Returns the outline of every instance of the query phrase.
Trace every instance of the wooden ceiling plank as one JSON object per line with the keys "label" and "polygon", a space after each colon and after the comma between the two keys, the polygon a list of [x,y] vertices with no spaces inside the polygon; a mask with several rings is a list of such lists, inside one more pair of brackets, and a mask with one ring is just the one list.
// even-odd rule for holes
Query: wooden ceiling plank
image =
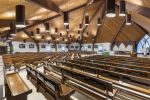
{"label": "wooden ceiling plank", "polygon": [[[97,9],[92,16],[89,22],[89,24],[90,24],[96,15],[102,7],[102,4],[105,2],[102,0],[100,3],[99,7]],[[89,25],[87,26],[85,26],[85,27],[81,33],[82,37],[80,43],[81,45],[83,41],[83,33],[85,32]]]}
{"label": "wooden ceiling plank", "polygon": [[49,10],[50,10],[57,12],[59,14],[63,15],[63,12],[53,1],[49,0],[27,0],[25,1],[32,2],[41,6]]}
{"label": "wooden ceiling plank", "polygon": [[[102,25],[97,28],[96,36],[94,38],[93,45],[95,43],[98,35],[101,34],[104,26],[105,18],[106,18],[105,14],[106,10],[105,12],[106,8],[105,10],[106,6],[106,2],[103,6],[103,10],[101,18],[102,20]],[[100,30],[101,27],[101,32]],[[99,31],[100,31],[100,32],[99,33]]]}
{"label": "wooden ceiling plank", "polygon": [[124,18],[120,26],[117,31],[117,32],[114,36],[111,43],[111,51],[112,49],[114,44],[117,37],[121,31],[124,26],[126,22],[126,19]]}

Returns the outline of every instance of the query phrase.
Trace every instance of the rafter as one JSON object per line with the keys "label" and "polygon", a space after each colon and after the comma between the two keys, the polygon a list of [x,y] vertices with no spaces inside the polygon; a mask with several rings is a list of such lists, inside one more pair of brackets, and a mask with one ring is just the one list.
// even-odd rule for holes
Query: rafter
{"label": "rafter", "polygon": [[[89,24],[90,24],[99,11],[101,9],[102,5],[104,2],[103,0],[99,3],[101,4],[99,6],[92,16],[89,22]],[[86,25],[81,33],[82,36],[80,37],[82,37],[80,42],[80,46],[82,44],[83,40],[83,33],[85,32],[89,25],[87,27]]]}
{"label": "rafter", "polygon": [[[103,9],[101,17],[102,21],[102,25],[101,26],[97,28],[96,36],[94,37],[93,46],[95,43],[98,35],[101,34],[104,26],[105,18],[106,17],[105,14],[106,2],[103,6]],[[101,32],[100,30],[101,28]],[[100,32],[99,33],[99,31],[100,31]],[[94,49],[94,48],[93,47],[93,49]]]}
{"label": "rafter", "polygon": [[38,53],[39,51],[39,45],[37,40],[32,37],[31,36],[29,32],[25,30],[23,32],[28,35],[28,37],[32,39],[35,43],[37,48]]}
{"label": "rafter", "polygon": [[63,12],[53,1],[49,0],[27,0],[25,1],[32,2],[41,6],[49,10],[50,10],[57,12],[59,14],[63,15]]}

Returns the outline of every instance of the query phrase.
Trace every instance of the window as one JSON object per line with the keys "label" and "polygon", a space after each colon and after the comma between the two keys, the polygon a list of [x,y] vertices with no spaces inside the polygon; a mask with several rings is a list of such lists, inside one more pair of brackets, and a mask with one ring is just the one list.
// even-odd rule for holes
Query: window
{"label": "window", "polygon": [[139,41],[137,48],[137,53],[144,53],[145,52],[150,53],[150,36],[146,35]]}

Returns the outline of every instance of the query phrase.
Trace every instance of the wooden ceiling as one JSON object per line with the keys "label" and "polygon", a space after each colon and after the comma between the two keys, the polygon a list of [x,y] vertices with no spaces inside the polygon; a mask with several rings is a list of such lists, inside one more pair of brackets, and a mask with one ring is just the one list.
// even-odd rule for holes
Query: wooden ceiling
{"label": "wooden ceiling", "polygon": [[[77,41],[78,37],[79,36],[84,37],[80,40],[80,43],[92,43],[93,41],[97,43],[102,42],[122,42],[139,41],[144,35],[145,34],[150,34],[150,1],[148,0],[126,0],[127,4],[126,6],[127,12],[132,14],[132,25],[130,26],[123,25],[125,18],[123,17],[119,17],[118,15],[114,18],[108,18],[104,16],[103,22],[102,26],[98,27],[97,24],[97,20],[99,16],[102,17],[105,12],[105,1],[103,0],[77,0],[79,1],[71,0],[21,0],[21,4],[25,5],[26,11],[26,17],[27,27],[22,29],[17,29],[17,36],[15,36],[13,40],[16,41],[22,41],[23,39],[27,39],[27,41],[32,41],[33,38],[44,42],[49,40],[50,38],[52,42],[52,40],[50,36],[52,36],[56,38],[55,40],[62,43],[63,39],[68,42]],[[15,19],[15,5],[20,4],[20,0],[1,0],[0,7],[0,34],[1,36],[7,34],[9,27],[10,22],[14,21]],[[64,11],[69,11],[69,22],[70,28],[69,32],[66,31],[64,27],[63,20],[63,12],[66,12]],[[35,36],[31,38],[23,31],[26,31],[29,35],[32,30],[35,34],[36,32],[36,28],[40,28],[41,32],[41,34],[37,36]],[[90,22],[89,26],[85,26],[84,23],[84,17],[87,13],[90,17]],[[50,24],[50,31],[49,33],[45,32],[44,26],[43,22],[49,22]],[[78,32],[79,24],[83,24],[83,31],[81,31],[79,35]],[[54,28],[58,28],[58,32],[56,33]],[[41,35],[42,36],[46,37],[43,39],[41,39]],[[118,5],[118,0],[116,0],[116,5]],[[60,33],[62,33],[62,37],[60,37]],[[118,14],[118,9],[116,11]],[[68,37],[71,35],[71,38]]]}

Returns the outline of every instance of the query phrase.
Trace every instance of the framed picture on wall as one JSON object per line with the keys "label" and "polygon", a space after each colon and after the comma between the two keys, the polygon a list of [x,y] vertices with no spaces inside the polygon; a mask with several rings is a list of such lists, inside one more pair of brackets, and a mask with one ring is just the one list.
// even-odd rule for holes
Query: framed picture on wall
{"label": "framed picture on wall", "polygon": [[94,48],[98,48],[98,45],[94,45]]}
{"label": "framed picture on wall", "polygon": [[46,46],[47,45],[43,44],[42,43],[41,48],[46,48]]}
{"label": "framed picture on wall", "polygon": [[58,45],[58,48],[61,48],[61,45]]}
{"label": "framed picture on wall", "polygon": [[78,46],[76,44],[75,48],[78,49]]}
{"label": "framed picture on wall", "polygon": [[91,45],[88,45],[88,48],[91,48]]}
{"label": "framed picture on wall", "polygon": [[55,45],[51,45],[51,48],[55,48]]}
{"label": "framed picture on wall", "polygon": [[71,48],[74,48],[74,46],[71,46]]}
{"label": "framed picture on wall", "polygon": [[34,48],[34,44],[29,44],[29,48]]}
{"label": "framed picture on wall", "polygon": [[19,44],[19,48],[25,48],[25,44]]}

